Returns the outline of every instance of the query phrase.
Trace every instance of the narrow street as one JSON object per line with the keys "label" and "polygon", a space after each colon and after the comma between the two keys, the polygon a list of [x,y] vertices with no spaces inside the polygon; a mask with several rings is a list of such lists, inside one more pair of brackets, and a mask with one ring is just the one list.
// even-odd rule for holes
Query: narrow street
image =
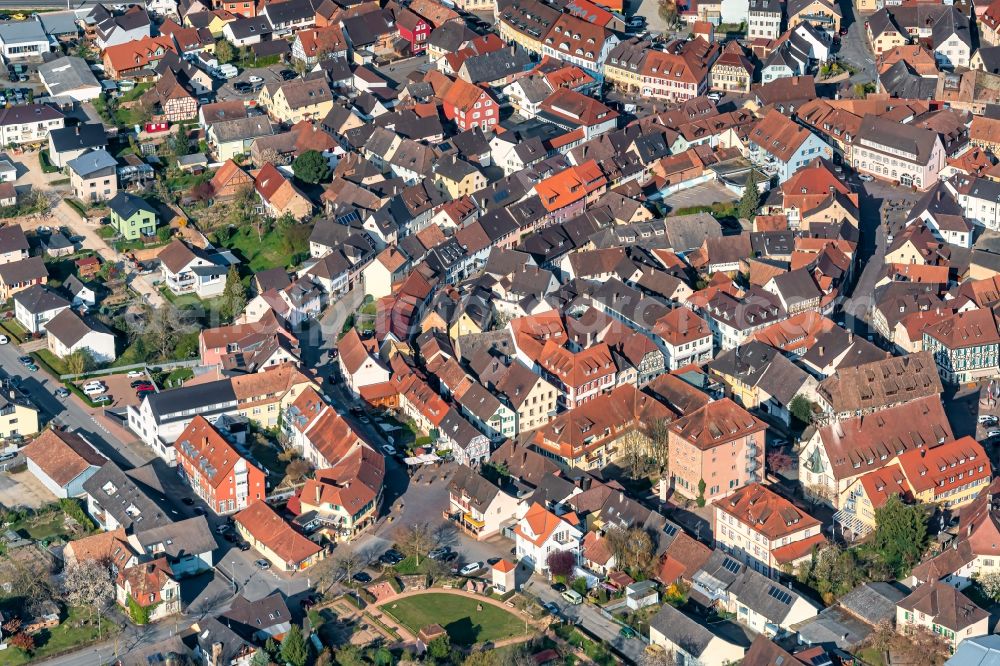
{"label": "narrow street", "polygon": [[625,638],[619,634],[621,626],[606,617],[595,607],[589,604],[569,604],[545,582],[534,578],[526,584],[525,589],[543,601],[555,603],[567,619],[574,622],[578,621],[588,631],[602,640],[609,646],[617,650],[634,663],[639,663],[647,644],[639,638]]}

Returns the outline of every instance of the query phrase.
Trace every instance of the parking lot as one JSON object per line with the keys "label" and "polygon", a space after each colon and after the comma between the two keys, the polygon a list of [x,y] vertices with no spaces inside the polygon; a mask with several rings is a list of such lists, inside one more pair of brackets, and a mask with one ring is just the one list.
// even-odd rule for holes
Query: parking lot
{"label": "parking lot", "polygon": [[[240,100],[250,100],[258,97],[262,88],[269,84],[283,82],[282,72],[291,72],[286,65],[277,64],[269,67],[257,68],[250,68],[243,70],[235,77],[226,81],[215,93],[217,101]],[[239,84],[250,86],[250,90],[243,92],[237,89]],[[254,82],[249,81],[254,77]]]}
{"label": "parking lot", "polygon": [[88,382],[99,381],[103,383],[106,388],[105,392],[91,396],[92,400],[102,396],[111,396],[111,402],[103,406],[107,408],[117,408],[138,405],[141,399],[136,395],[136,389],[131,386],[134,382],[145,380],[149,382],[149,378],[145,373],[140,376],[129,377],[125,372],[120,374],[104,375],[97,378],[92,377],[78,382],[77,386],[82,390]]}

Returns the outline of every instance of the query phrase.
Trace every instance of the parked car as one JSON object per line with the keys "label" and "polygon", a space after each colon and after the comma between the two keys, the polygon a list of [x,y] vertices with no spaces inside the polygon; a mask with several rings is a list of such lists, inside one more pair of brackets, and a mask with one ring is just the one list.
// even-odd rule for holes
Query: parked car
{"label": "parked car", "polygon": [[251,546],[248,542],[242,541],[239,545],[239,549],[244,552],[250,550]]}
{"label": "parked car", "polygon": [[619,635],[624,638],[636,638],[638,635],[635,630],[628,626],[622,626],[619,631]]}
{"label": "parked car", "polygon": [[481,570],[483,567],[483,562],[473,562],[468,564],[467,564],[460,569],[459,573],[464,576],[470,576]]}
{"label": "parked car", "polygon": [[137,378],[144,377],[145,372],[138,370],[132,370],[127,373],[127,378]]}
{"label": "parked car", "polygon": [[987,437],[992,438],[996,437],[1000,437],[1000,429],[992,429],[987,432]]}
{"label": "parked car", "polygon": [[183,499],[182,497],[182,501],[185,505],[192,506],[193,506],[195,502],[194,501],[191,497],[184,497]]}
{"label": "parked car", "polygon": [[389,549],[382,554],[379,559],[380,562],[387,565],[393,566],[403,561],[406,557],[401,553],[394,549]]}
{"label": "parked car", "polygon": [[65,398],[70,395],[70,391],[62,386],[61,388],[57,389],[54,393],[57,398]]}
{"label": "parked car", "polygon": [[978,418],[978,422],[981,424],[987,425],[995,423],[998,421],[998,417],[991,415],[980,415]]}
{"label": "parked car", "polygon": [[130,386],[133,388],[138,388],[144,386],[153,386],[152,382],[147,379],[139,379],[131,382]]}
{"label": "parked car", "polygon": [[112,397],[108,395],[101,395],[91,401],[96,405],[98,405],[112,402]]}
{"label": "parked car", "polygon": [[229,524],[224,523],[217,526],[214,530],[219,534],[223,534],[226,532],[230,531],[231,527]]}
{"label": "parked car", "polygon": [[259,76],[255,75],[251,75],[248,79],[248,82],[252,84],[263,83],[263,78]]}
{"label": "parked car", "polygon": [[33,363],[33,360],[31,356],[22,356],[18,358],[18,362],[23,365],[27,365]]}
{"label": "parked car", "polygon": [[565,584],[561,582],[556,582],[551,585],[551,588],[558,593],[566,592],[567,588]]}
{"label": "parked car", "polygon": [[542,607],[548,612],[553,615],[558,616],[561,612],[560,607],[554,602],[549,601],[542,604]]}
{"label": "parked car", "polygon": [[264,559],[259,559],[255,561],[255,565],[259,568],[263,570],[268,570],[271,565],[269,561]]}
{"label": "parked car", "polygon": [[98,384],[94,385],[90,385],[84,386],[83,391],[85,395],[90,396],[94,396],[103,393],[108,389],[102,384]]}
{"label": "parked car", "polygon": [[428,557],[433,560],[439,560],[443,561],[444,559],[451,551],[450,547],[446,546],[442,546],[432,550],[428,553]]}
{"label": "parked car", "polygon": [[487,564],[491,566],[492,566],[498,563],[503,559],[499,557],[492,557],[487,560]]}
{"label": "parked car", "polygon": [[866,174],[859,174],[858,178],[863,182],[870,182],[874,181],[874,177],[870,175]]}
{"label": "parked car", "polygon": [[357,582],[363,584],[367,584],[373,581],[371,576],[367,573],[362,571],[355,573],[352,577],[352,579]]}
{"label": "parked car", "polygon": [[388,456],[395,456],[397,452],[393,446],[388,445],[384,445],[380,448],[384,454]]}
{"label": "parked car", "polygon": [[289,81],[296,78],[297,74],[291,70],[286,69],[279,72],[279,76],[285,81]]}

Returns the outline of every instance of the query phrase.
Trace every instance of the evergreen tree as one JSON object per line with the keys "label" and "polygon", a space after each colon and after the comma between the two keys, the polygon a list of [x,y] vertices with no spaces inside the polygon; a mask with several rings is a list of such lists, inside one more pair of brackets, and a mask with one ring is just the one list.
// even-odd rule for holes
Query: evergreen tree
{"label": "evergreen tree", "polygon": [[228,271],[226,285],[223,296],[224,299],[221,313],[223,317],[229,319],[234,318],[242,312],[246,305],[246,291],[235,265],[231,265]]}
{"label": "evergreen tree", "polygon": [[893,495],[884,505],[875,511],[876,528],[872,545],[899,577],[914,564],[918,562],[923,552],[927,537],[927,513],[923,506],[905,504],[897,495]]}
{"label": "evergreen tree", "polygon": [[758,183],[755,170],[752,168],[746,184],[744,193],[739,203],[737,211],[738,217],[742,219],[751,219],[755,216],[760,203],[760,194],[758,188]]}
{"label": "evergreen tree", "polygon": [[292,166],[295,177],[306,183],[315,184],[325,181],[329,178],[331,171],[328,163],[325,157],[319,152],[315,150],[307,150],[297,157],[294,161]]}
{"label": "evergreen tree", "polygon": [[308,646],[304,638],[298,625],[293,623],[281,643],[280,652],[281,661],[291,666],[306,666],[309,656]]}

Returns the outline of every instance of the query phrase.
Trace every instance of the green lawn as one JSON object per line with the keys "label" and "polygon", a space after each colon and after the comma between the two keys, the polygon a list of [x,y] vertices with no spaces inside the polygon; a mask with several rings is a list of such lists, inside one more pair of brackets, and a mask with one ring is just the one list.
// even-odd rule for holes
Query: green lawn
{"label": "green lawn", "polygon": [[[98,629],[96,623],[90,624],[90,615],[88,611],[71,607],[67,616],[59,626],[52,629],[43,631],[35,636],[36,646],[34,653],[30,656],[13,647],[0,651],[0,666],[16,666],[41,660],[49,656],[69,650],[77,646],[98,640]],[[105,618],[101,626],[101,637],[106,639],[117,631],[118,627],[112,622]]]}
{"label": "green lawn", "polygon": [[[246,227],[238,230],[223,245],[239,254],[253,273],[272,268],[287,268],[297,261],[297,255],[304,255],[308,253],[308,245],[309,227],[305,225],[298,225],[287,232],[276,229],[271,230],[260,239],[254,229]],[[289,243],[284,239],[290,234]]]}
{"label": "green lawn", "polygon": [[882,657],[882,653],[878,650],[872,647],[868,647],[860,650],[855,655],[865,663],[871,666],[884,666],[884,661]]}
{"label": "green lawn", "polygon": [[64,527],[64,515],[60,510],[51,514],[37,517],[33,517],[10,524],[9,529],[22,534],[26,534],[29,537],[36,540],[41,540],[59,535],[66,534]]}
{"label": "green lawn", "polygon": [[53,371],[55,372],[57,377],[66,374],[70,374],[65,362],[61,359],[57,357],[49,350],[44,348],[38,350],[34,353],[41,361]]}
{"label": "green lawn", "polygon": [[[496,641],[525,633],[525,622],[511,613],[476,599],[445,593],[428,593],[392,601],[379,608],[406,626],[415,634],[423,627],[436,623],[445,628],[454,643],[467,646],[477,642]],[[481,603],[482,610],[476,610]]]}
{"label": "green lawn", "polygon": [[154,85],[150,82],[142,82],[144,83],[139,83],[131,90],[121,95],[120,102],[126,103],[137,100],[148,90]]}
{"label": "green lawn", "polygon": [[12,336],[19,342],[24,341],[29,335],[26,329],[15,319],[9,319],[3,321],[2,327],[6,330],[8,334]]}

